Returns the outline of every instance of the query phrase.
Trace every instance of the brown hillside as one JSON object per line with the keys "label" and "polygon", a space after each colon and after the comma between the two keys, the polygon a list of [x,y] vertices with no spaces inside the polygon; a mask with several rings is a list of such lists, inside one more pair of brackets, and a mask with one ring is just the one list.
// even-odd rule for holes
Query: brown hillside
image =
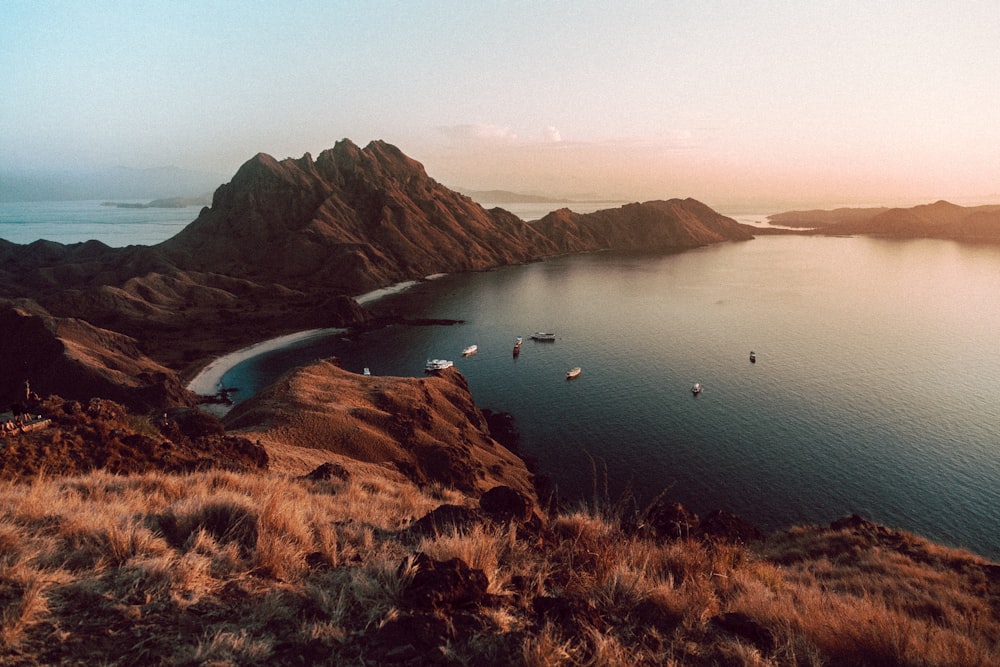
{"label": "brown hillside", "polygon": [[262,153],[242,166],[231,182],[217,190],[211,209],[206,209],[189,227],[159,247],[174,263],[193,269],[287,284],[316,286],[351,294],[434,273],[465,271],[530,260],[555,252],[549,242],[515,216],[498,208],[488,212],[468,198],[441,185],[428,176],[421,165],[390,145],[376,141],[362,149],[345,139],[313,160],[310,155],[279,161]]}
{"label": "brown hillside", "polygon": [[70,318],[55,318],[27,301],[21,307],[0,304],[0,358],[7,360],[7,370],[0,375],[0,395],[11,398],[24,395],[24,382],[29,379],[34,390],[44,395],[57,391],[64,397],[83,401],[97,396],[128,404],[139,409],[154,409],[164,405],[189,405],[193,398],[181,385],[175,374],[146,356],[140,351],[134,339],[119,333],[95,327],[82,320]]}
{"label": "brown hillside", "polygon": [[[870,217],[862,215],[850,218],[843,216],[841,221],[821,228],[821,233],[834,235],[849,234],[860,234],[901,238],[933,238],[972,242],[1000,242],[1000,206],[963,207],[944,201],[907,208],[892,208]],[[772,221],[776,221],[776,217],[772,216]]]}
{"label": "brown hillside", "polygon": [[609,209],[587,214],[578,214],[565,209],[551,213],[534,223],[535,227],[558,246],[561,252],[588,250],[611,250],[637,252],[672,252],[730,240],[748,240],[753,238],[751,228],[719,214],[694,199],[672,200],[629,204],[616,209]]}
{"label": "brown hillside", "polygon": [[[498,485],[507,485],[534,497],[531,478],[522,460],[491,438],[484,417],[474,403],[463,376],[453,368],[425,378],[361,376],[345,371],[329,359],[292,371],[262,393],[236,407],[222,421],[230,432],[261,443],[277,458],[290,459],[292,450],[316,450],[363,462],[382,464],[421,484],[436,483],[476,495]],[[306,466],[312,466],[316,461],[305,456]],[[303,475],[308,469],[287,471]]]}
{"label": "brown hillside", "polygon": [[820,210],[792,211],[769,215],[767,220],[772,224],[786,227],[805,228],[817,228],[840,223],[866,223],[876,216],[889,210],[885,207],[873,208],[842,208],[831,210]]}

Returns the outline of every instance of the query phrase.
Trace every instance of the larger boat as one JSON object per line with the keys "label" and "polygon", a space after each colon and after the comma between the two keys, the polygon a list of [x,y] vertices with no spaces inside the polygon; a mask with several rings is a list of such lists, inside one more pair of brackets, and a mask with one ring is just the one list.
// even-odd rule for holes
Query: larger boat
{"label": "larger boat", "polygon": [[702,385],[700,383],[696,383],[692,386],[691,390],[693,395],[697,395],[701,393],[703,389]]}
{"label": "larger boat", "polygon": [[582,367],[575,367],[567,372],[566,377],[567,380],[573,379],[579,376],[582,371]]}
{"label": "larger boat", "polygon": [[454,365],[452,361],[441,359],[432,359],[427,361],[425,368],[426,372],[430,372],[450,368]]}
{"label": "larger boat", "polygon": [[478,350],[478,346],[475,344],[473,344],[463,349],[462,354],[464,356],[469,356],[475,354]]}
{"label": "larger boat", "polygon": [[538,341],[550,342],[554,342],[556,339],[556,335],[553,333],[540,332],[536,332],[530,335],[531,339]]}

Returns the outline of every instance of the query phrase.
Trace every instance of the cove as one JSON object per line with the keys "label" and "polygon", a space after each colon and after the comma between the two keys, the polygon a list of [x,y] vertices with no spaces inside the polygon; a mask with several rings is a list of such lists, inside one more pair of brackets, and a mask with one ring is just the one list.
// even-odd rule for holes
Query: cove
{"label": "cove", "polygon": [[[444,276],[377,301],[372,310],[404,317],[464,320],[452,327],[392,326],[351,338],[335,333],[248,359],[225,374],[223,384],[241,388],[234,398],[242,401],[292,367],[319,358],[337,356],[346,369],[384,375],[421,376],[427,358],[454,359],[480,407],[512,413],[522,436],[521,449],[554,484],[562,500],[604,495],[632,494],[643,503],[662,491],[701,514],[719,507],[744,516],[766,531],[801,523],[825,523],[851,512],[995,559],[1000,556],[1000,325],[1000,248],[938,241],[775,236],[663,256],[588,254],[479,273]],[[554,344],[527,340],[533,331],[555,332]],[[526,337],[519,357],[512,356],[514,337]],[[582,367],[580,378],[566,382],[566,370]],[[461,350],[478,344],[478,354],[462,358]],[[705,388],[696,398],[689,389],[697,381]]]}

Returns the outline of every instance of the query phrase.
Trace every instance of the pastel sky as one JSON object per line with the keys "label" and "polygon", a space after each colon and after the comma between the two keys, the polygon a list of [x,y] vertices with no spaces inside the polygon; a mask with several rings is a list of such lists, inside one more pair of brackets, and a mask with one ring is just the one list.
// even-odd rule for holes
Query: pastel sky
{"label": "pastel sky", "polygon": [[430,176],[451,187],[642,200],[691,196],[718,207],[763,202],[817,205],[1000,201],[1000,10],[994,1],[789,1],[529,2],[410,1],[289,2],[3,0],[0,9],[0,166],[9,168],[89,165],[176,166],[228,175],[259,151],[281,158],[319,152],[345,137],[360,145],[382,138],[424,164]]}

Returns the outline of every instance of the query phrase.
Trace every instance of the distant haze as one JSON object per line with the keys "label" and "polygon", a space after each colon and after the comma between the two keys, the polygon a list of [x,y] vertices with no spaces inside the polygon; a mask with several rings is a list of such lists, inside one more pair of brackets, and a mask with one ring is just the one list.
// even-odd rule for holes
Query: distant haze
{"label": "distant haze", "polygon": [[[448,0],[430,3],[295,2],[291,3],[40,3],[33,0],[7,0],[0,5],[0,183],[8,189],[24,174],[172,167],[227,178],[258,151],[279,159],[317,153],[346,137],[363,146],[372,139],[385,139],[422,163],[439,183],[476,190],[505,190],[559,198],[578,192],[621,201],[691,196],[717,208],[779,210],[840,205],[909,205],[943,199],[964,203],[1000,202],[1000,85],[1000,14],[991,3],[928,1],[913,3],[636,2],[467,3]],[[196,195],[179,189],[150,196]]]}

